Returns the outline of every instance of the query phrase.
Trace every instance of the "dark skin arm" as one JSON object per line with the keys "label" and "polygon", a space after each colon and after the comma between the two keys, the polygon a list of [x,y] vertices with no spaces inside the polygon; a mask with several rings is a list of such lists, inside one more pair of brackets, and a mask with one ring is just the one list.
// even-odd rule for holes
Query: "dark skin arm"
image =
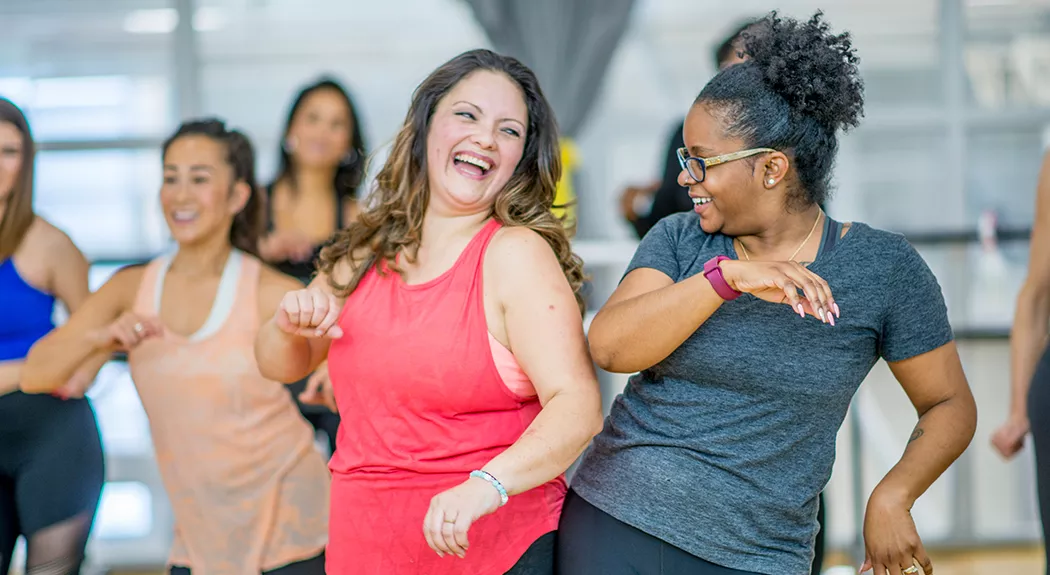
{"label": "dark skin arm", "polygon": [[922,567],[927,575],[933,574],[933,566],[917,533],[910,511],[915,502],[947,469],[966,449],[973,437],[977,421],[976,405],[961,364],[956,345],[952,342],[931,351],[906,360],[890,363],[890,368],[916,409],[918,420],[901,459],[887,474],[872,493],[867,506],[864,531],[867,554],[864,570],[874,567],[875,573],[897,575],[914,563]]}

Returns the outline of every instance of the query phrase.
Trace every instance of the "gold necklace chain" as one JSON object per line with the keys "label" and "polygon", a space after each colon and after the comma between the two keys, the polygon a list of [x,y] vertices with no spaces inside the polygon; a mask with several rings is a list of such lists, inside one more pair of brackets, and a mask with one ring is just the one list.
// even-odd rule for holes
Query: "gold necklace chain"
{"label": "gold necklace chain", "polygon": [[[803,241],[788,259],[787,261],[794,261],[795,257],[808,242],[811,238],[817,227],[817,225],[821,220],[823,213],[822,209],[818,208],[818,216],[809,233]],[[738,238],[737,241],[746,260],[750,262],[750,258],[745,246]]]}

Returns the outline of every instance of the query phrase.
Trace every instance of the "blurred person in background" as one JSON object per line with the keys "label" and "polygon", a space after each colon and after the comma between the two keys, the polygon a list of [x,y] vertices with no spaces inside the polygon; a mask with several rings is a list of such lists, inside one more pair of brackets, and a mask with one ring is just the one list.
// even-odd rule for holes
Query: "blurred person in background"
{"label": "blurred person in background", "polygon": [[[365,172],[367,149],[356,108],[347,90],[333,79],[323,78],[303,88],[293,101],[284,127],[277,176],[267,188],[269,228],[260,245],[260,256],[282,272],[308,284],[316,273],[316,261],[322,244],[336,232],[353,221],[359,210],[359,191]],[[322,364],[309,378],[289,386],[307,420],[326,436],[330,453],[334,452],[339,419],[332,397],[326,364]]]}
{"label": "blurred person in background", "polygon": [[597,365],[613,373],[634,373],[575,473],[562,518],[557,556],[561,572],[576,575],[690,573],[699,575],[810,574],[817,531],[818,498],[831,476],[838,432],[855,392],[880,358],[885,360],[915,408],[918,420],[901,458],[870,494],[864,518],[865,566],[879,575],[913,575],[933,570],[911,515],[912,505],[967,447],[976,427],[976,407],[960,361],[939,283],[924,261],[902,235],[829,219],[819,206],[829,196],[838,132],[858,125],[863,111],[863,87],[849,33],[834,34],[819,12],[806,22],[770,14],[757,33],[744,32],[745,61],[720,71],[701,91],[686,117],[679,183],[688,187],[694,211],[664,217],[643,239],[621,283],[591,323],[588,342]]}
{"label": "blurred person in background", "polygon": [[83,394],[110,353],[91,354],[80,371],[72,371],[54,386],[54,395],[31,395],[18,390],[24,382],[25,358],[32,346],[55,328],[52,317],[57,299],[71,314],[79,310],[89,295],[87,261],[67,235],[33,212],[34,142],[26,118],[15,104],[0,97],[0,313],[4,317],[0,322],[0,575],[8,574],[17,537],[24,535],[27,541],[26,573],[79,573],[104,480],[104,459],[95,414]]}
{"label": "blurred person in background", "polygon": [[[621,215],[633,226],[638,238],[642,237],[662,218],[675,213],[692,211],[693,206],[686,189],[679,184],[678,177],[681,170],[677,158],[676,151],[683,146],[683,118],[669,134],[662,179],[647,185],[637,186],[629,186],[620,196]],[[740,40],[742,33],[759,21],[754,18],[736,26],[731,33],[716,48],[713,54],[716,70],[720,70],[742,61]]]}
{"label": "blurred person in background", "polygon": [[[197,573],[239,575],[323,575],[330,476],[313,442],[313,433],[282,384],[261,377],[253,355],[253,342],[262,318],[271,317],[284,293],[303,284],[262,264],[255,254],[265,225],[265,201],[254,179],[254,154],[248,138],[217,120],[186,121],[163,145],[163,179],[159,199],[177,251],[141,265],[122,268],[72,314],[68,322],[32,347],[24,369],[23,390],[41,393],[52,391],[95,356],[126,350],[130,372],[148,418],[158,466],[175,516],[174,539],[169,558],[169,575]],[[55,477],[67,477],[72,469],[65,465]]]}
{"label": "blurred person in background", "polygon": [[[1011,459],[1023,448],[1025,438],[1031,431],[1035,453],[1038,492],[1044,539],[1050,531],[1050,415],[1050,348],[1047,344],[1050,327],[1050,151],[1044,157],[1038,184],[1027,277],[1017,298],[1016,311],[1011,333],[1011,364],[1010,369],[1011,391],[1010,411],[1006,422],[997,429],[992,438],[993,445],[1004,458]],[[1050,548],[1047,548],[1046,564],[1050,566]]]}
{"label": "blurred person in background", "polygon": [[560,168],[556,119],[532,72],[516,60],[483,49],[460,54],[434,71],[415,90],[407,116],[372,190],[368,207],[322,254],[319,274],[306,290],[290,292],[257,339],[256,354],[264,374],[281,381],[294,381],[311,372],[326,356],[342,421],[338,447],[329,466],[333,473],[330,539],[327,552],[329,573],[552,575],[556,530],[566,486],[563,475],[601,426],[601,404],[595,372],[587,352],[582,320],[582,262],[572,252],[567,229],[552,211]]}

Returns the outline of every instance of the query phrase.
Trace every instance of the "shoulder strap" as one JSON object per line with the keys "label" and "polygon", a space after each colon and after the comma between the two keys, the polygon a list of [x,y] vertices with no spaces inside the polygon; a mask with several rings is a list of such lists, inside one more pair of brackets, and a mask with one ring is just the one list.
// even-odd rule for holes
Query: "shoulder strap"
{"label": "shoulder strap", "polygon": [[830,253],[836,245],[841,235],[842,229],[842,224],[836,220],[829,217],[825,217],[824,232],[822,241],[816,257],[818,258],[826,253]]}

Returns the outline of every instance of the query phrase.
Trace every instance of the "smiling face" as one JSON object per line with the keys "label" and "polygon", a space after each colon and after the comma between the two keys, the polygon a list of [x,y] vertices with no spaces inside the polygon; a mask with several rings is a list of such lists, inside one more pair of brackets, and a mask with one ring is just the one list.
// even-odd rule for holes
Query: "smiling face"
{"label": "smiling face", "polygon": [[177,139],[168,147],[164,159],[164,181],[160,194],[162,208],[173,237],[182,246],[193,245],[215,241],[219,237],[228,238],[234,217],[246,204],[250,191],[245,183],[233,181],[234,170],[226,160],[228,151],[223,143],[204,135],[185,135]]}
{"label": "smiling face", "polygon": [[21,174],[24,158],[23,148],[24,142],[23,134],[13,123],[0,121],[0,203],[6,202],[11,195]]}
{"label": "smiling face", "polygon": [[[771,175],[778,183],[786,166],[786,159],[780,152],[767,156],[759,155],[709,167],[703,182],[697,184],[684,169],[679,175],[678,183],[687,188],[694,204],[694,210],[700,217],[702,229],[708,233],[721,233],[732,236],[750,234],[762,229],[783,210],[784,200],[782,192],[763,185],[763,178]],[[722,124],[708,106],[699,104],[692,107],[685,120],[683,135],[685,144],[691,156],[703,158],[744,150],[748,146],[742,140],[725,136]]]}
{"label": "smiling face", "polygon": [[293,117],[288,129],[287,140],[289,151],[297,164],[306,167],[329,168],[338,165],[349,152],[354,128],[352,116],[345,99],[333,89],[323,87],[314,90],[305,96]]}
{"label": "smiling face", "polygon": [[522,92],[518,85],[504,74],[481,69],[467,76],[452,88],[438,103],[431,120],[426,140],[427,166],[430,194],[430,207],[443,213],[458,215],[478,213],[490,209],[498,196],[511,178],[524,152],[528,126],[528,113]]}

